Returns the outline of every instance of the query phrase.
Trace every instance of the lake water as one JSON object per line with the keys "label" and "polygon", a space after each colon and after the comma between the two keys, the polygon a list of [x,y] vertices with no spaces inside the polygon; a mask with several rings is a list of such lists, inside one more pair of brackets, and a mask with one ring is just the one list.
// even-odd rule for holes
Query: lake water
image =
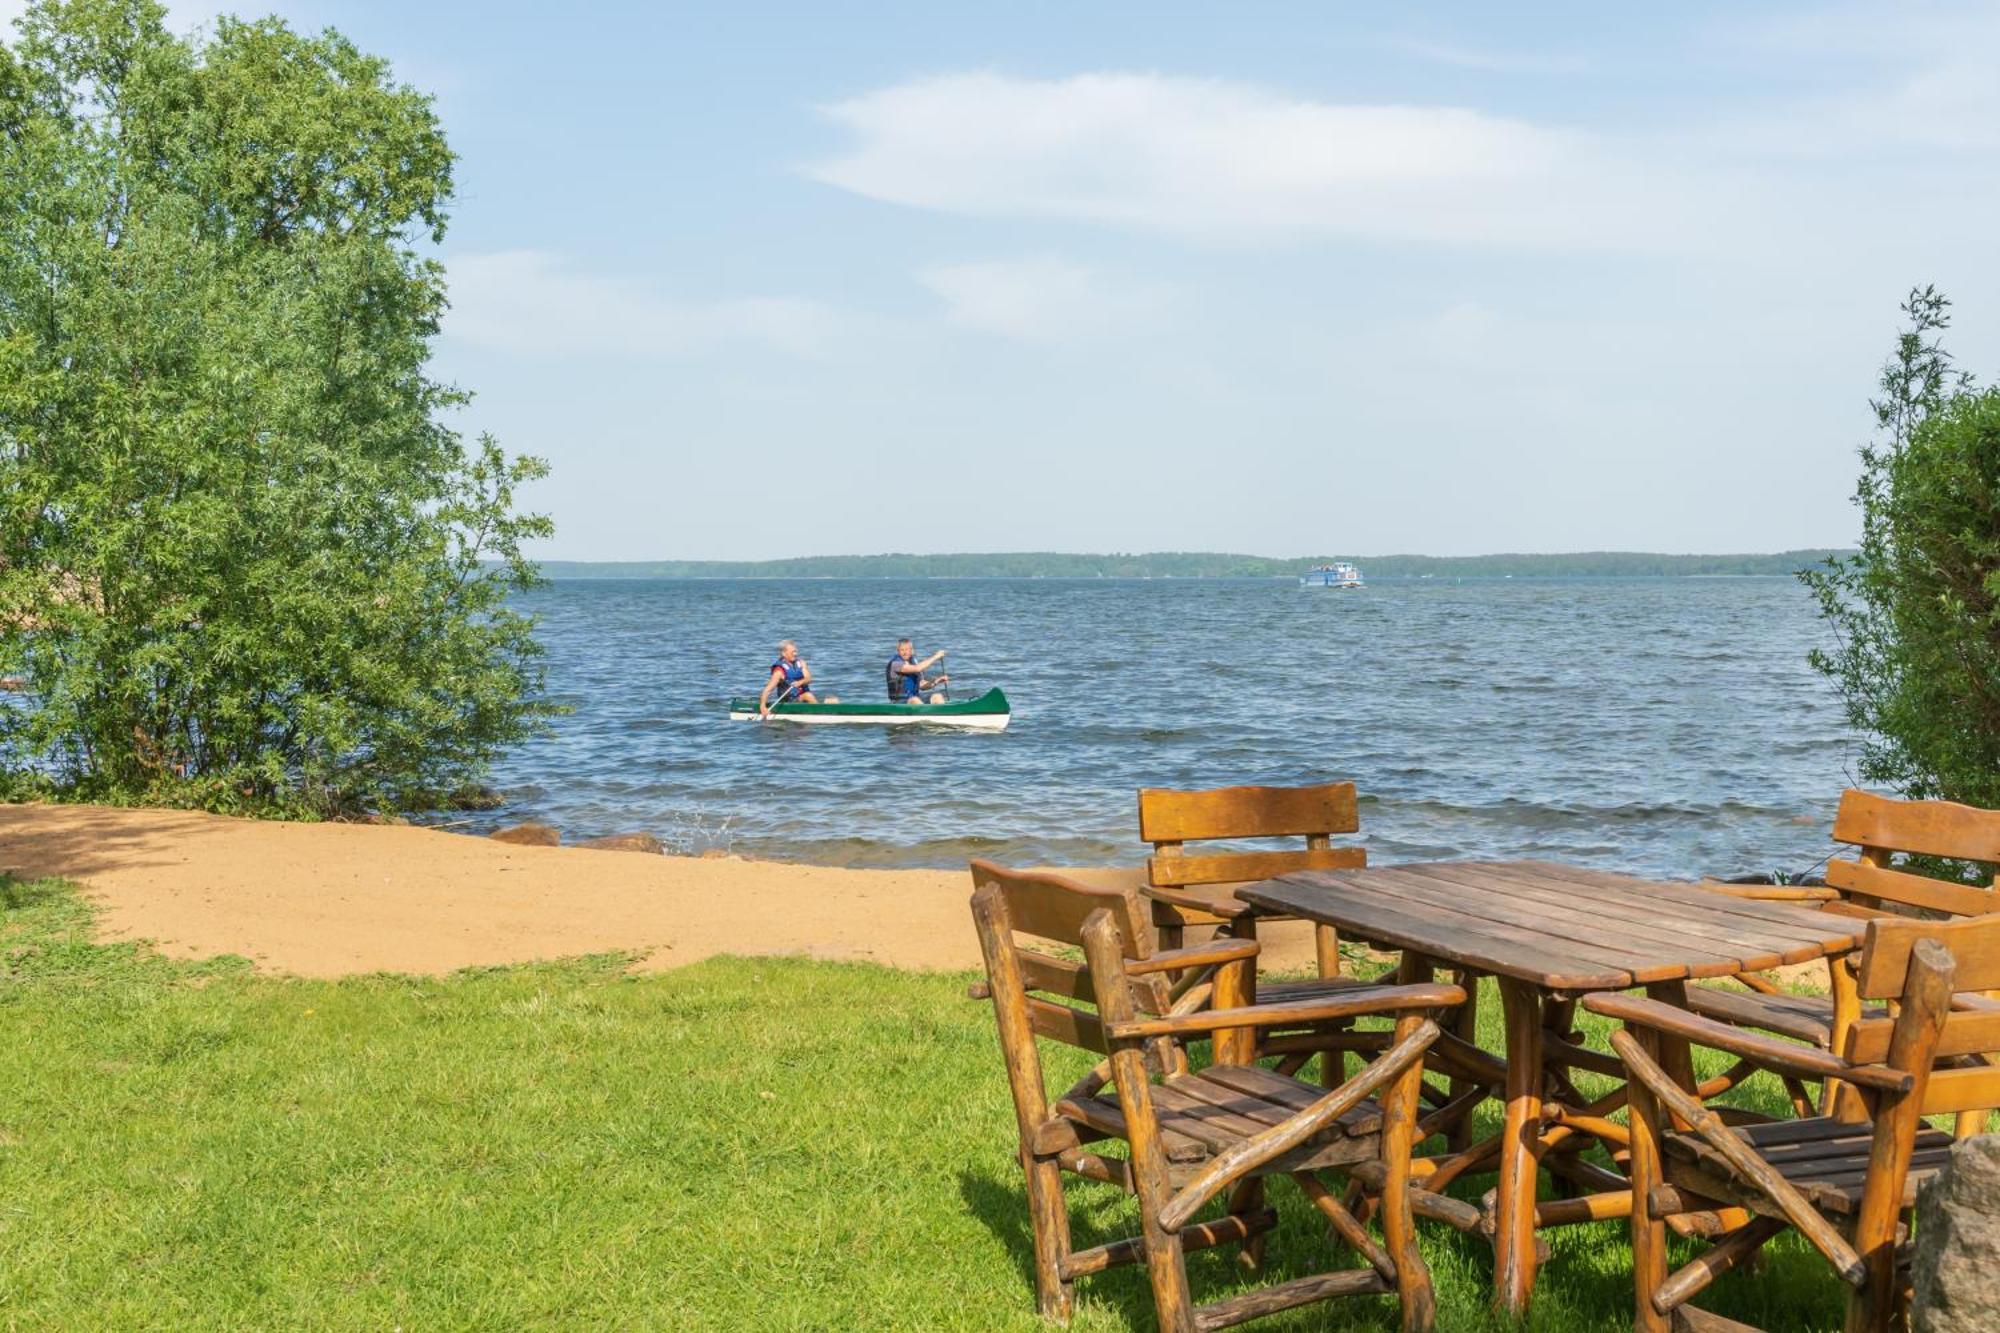
{"label": "lake water", "polygon": [[[573,837],[642,828],[687,851],[719,846],[744,855],[863,866],[954,866],[977,854],[1008,862],[1088,864],[1137,861],[1135,788],[1353,779],[1361,789],[1362,841],[1378,861],[1467,856],[1544,857],[1655,874],[1804,870],[1819,860],[1854,750],[1835,700],[1804,657],[1824,636],[1807,593],[1791,579],[1384,580],[1359,591],[1303,590],[1288,582],[1211,580],[564,581],[522,600],[541,618],[552,692],[575,709],[547,737],[514,752],[495,775],[510,804],[469,826],[547,818]],[[797,638],[819,684],[852,701],[882,698],[882,665],[905,632],[923,655],[944,646],[955,683],[1004,686],[1016,712],[1006,733],[730,723],[725,701],[757,692],[780,637]]]}

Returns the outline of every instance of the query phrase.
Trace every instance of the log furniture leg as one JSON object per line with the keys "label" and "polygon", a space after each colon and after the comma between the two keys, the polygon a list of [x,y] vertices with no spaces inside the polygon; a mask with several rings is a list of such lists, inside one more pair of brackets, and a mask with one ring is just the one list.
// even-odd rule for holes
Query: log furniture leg
{"label": "log furniture leg", "polygon": [[[1658,1033],[1659,1051],[1658,1060],[1661,1066],[1679,1087],[1692,1093],[1698,1086],[1694,1076],[1691,1048],[1685,1038]],[[1652,983],[1645,988],[1649,997],[1685,1010],[1687,1006],[1686,983],[1679,981]],[[1684,1131],[1689,1127],[1681,1117],[1670,1112],[1675,1129]]]}
{"label": "log furniture leg", "polygon": [[[1668,1276],[1666,1225],[1654,1215],[1650,1202],[1652,1190],[1663,1182],[1659,1157],[1659,1140],[1662,1129],[1660,1108],[1651,1093],[1638,1081],[1627,1083],[1631,1138],[1628,1167],[1632,1193],[1631,1230],[1635,1301],[1634,1333],[1671,1333],[1673,1320],[1653,1307],[1653,1296]],[[1637,1039],[1649,1055],[1658,1056],[1655,1033],[1642,1030]]]}
{"label": "log furniture leg", "polygon": [[[1255,959],[1246,959],[1219,965],[1213,975],[1213,1007],[1218,1009],[1250,1006],[1256,1002]],[[1213,1059],[1216,1064],[1250,1065],[1257,1058],[1257,1032],[1247,1027],[1218,1032],[1213,1041]],[[1255,929],[1238,922],[1237,929]]]}
{"label": "log furniture leg", "polygon": [[1517,1318],[1526,1315],[1535,1277],[1535,1205],[1541,1126],[1542,993],[1533,985],[1510,978],[1499,979],[1505,1025],[1507,1070],[1505,1117],[1501,1141],[1496,1206],[1494,1303],[1499,1310]]}
{"label": "log furniture leg", "polygon": [[[1332,926],[1316,923],[1314,927],[1314,941],[1318,975],[1322,978],[1332,978],[1340,975],[1339,941],[1337,932]],[[1346,1079],[1345,1052],[1334,1049],[1326,1049],[1320,1053],[1320,1083],[1327,1090],[1337,1089]]]}
{"label": "log furniture leg", "polygon": [[[1435,1297],[1428,1271],[1419,1254],[1415,1237],[1408,1176],[1399,1170],[1386,1179],[1380,1202],[1380,1221],[1388,1252],[1397,1266],[1403,1333],[1431,1329],[1435,1321]],[[1424,1062],[1419,1060],[1382,1094],[1383,1122],[1382,1154],[1385,1162],[1408,1162],[1415,1148]],[[1435,972],[1431,958],[1406,950],[1400,958],[1398,984],[1414,984],[1432,981]],[[1408,1013],[1398,1018],[1393,1037],[1399,1043],[1411,1037],[1425,1020],[1422,1014]]]}
{"label": "log furniture leg", "polygon": [[[1243,1180],[1233,1187],[1228,1197],[1227,1210],[1232,1216],[1253,1217],[1265,1210],[1266,1194],[1264,1177],[1254,1176]],[[1238,1266],[1247,1272],[1258,1272],[1262,1267],[1268,1234],[1268,1230],[1259,1230],[1246,1237],[1237,1252],[1236,1259]]]}
{"label": "log furniture leg", "polygon": [[[1467,993],[1467,999],[1452,1017],[1451,1030],[1453,1034],[1470,1045],[1477,1046],[1478,975],[1469,969],[1459,969],[1457,981]],[[1445,1140],[1449,1151],[1462,1152],[1473,1143],[1472,1116],[1468,1114],[1450,1129]],[[1454,1099],[1471,1091],[1478,1085],[1468,1080],[1453,1078],[1449,1084],[1450,1094]]]}
{"label": "log furniture leg", "polygon": [[[1549,1043],[1544,1043],[1544,1097],[1569,1105],[1579,1105],[1584,1100],[1568,1078],[1570,1066],[1552,1058]],[[1571,1000],[1551,1000],[1545,1003],[1543,1020],[1546,1033],[1567,1045],[1574,1022],[1575,1001]],[[1552,1170],[1550,1174],[1551,1196],[1556,1199],[1573,1199],[1582,1194],[1566,1175]]]}
{"label": "log furniture leg", "polygon": [[[1847,1036],[1862,1014],[1852,957],[1837,957],[1829,960],[1831,997],[1833,1005],[1830,1050],[1844,1051]],[[1821,1113],[1846,1121],[1858,1122],[1868,1118],[1868,1111],[1860,1096],[1851,1086],[1840,1080],[1828,1079],[1823,1084]]]}

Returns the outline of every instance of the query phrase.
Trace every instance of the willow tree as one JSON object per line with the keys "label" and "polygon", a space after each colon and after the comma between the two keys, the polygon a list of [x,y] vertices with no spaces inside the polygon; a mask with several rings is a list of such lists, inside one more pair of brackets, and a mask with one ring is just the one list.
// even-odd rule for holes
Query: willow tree
{"label": "willow tree", "polygon": [[169,33],[154,0],[38,0],[0,50],[0,667],[22,690],[0,713],[0,760],[11,784],[94,798],[300,813],[417,804],[474,780],[499,749],[538,728],[546,712],[531,621],[508,608],[508,592],[535,582],[520,543],[549,531],[546,518],[516,511],[514,488],[544,471],[539,460],[507,457],[487,436],[469,442],[446,423],[464,396],[427,371],[445,300],[444,273],[428,252],[444,235],[454,164],[430,100],[334,32],[302,36],[276,20],[224,20],[192,40]]}

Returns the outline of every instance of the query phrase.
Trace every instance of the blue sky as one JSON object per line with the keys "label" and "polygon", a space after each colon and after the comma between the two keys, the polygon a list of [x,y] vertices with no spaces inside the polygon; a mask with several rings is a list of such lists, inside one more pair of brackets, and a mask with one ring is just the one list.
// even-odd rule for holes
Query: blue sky
{"label": "blue sky", "polygon": [[529,499],[559,523],[541,555],[566,558],[739,557],[884,550],[1225,549],[1280,554],[1594,549],[1755,550],[1851,541],[1854,450],[1868,429],[1866,399],[1910,284],[1935,281],[1959,303],[1953,346],[1983,379],[2000,369],[2000,5],[1552,6],[1505,18],[1483,6],[1169,5],[430,5],[285,0],[279,10],[302,26],[334,25],[436,95],[460,163],[461,196],[445,247],[455,298],[438,366],[479,396],[463,421],[555,466]]}

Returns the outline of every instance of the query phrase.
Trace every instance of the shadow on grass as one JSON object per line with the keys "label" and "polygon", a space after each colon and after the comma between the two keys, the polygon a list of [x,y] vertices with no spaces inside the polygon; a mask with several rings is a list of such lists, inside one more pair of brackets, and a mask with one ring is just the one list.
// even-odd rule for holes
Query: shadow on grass
{"label": "shadow on grass", "polygon": [[[1188,1276],[1196,1302],[1207,1302],[1264,1286],[1358,1264],[1360,1257],[1325,1235],[1319,1222],[1280,1185],[1271,1201],[1281,1214],[1280,1226],[1268,1237],[1265,1264],[1253,1275],[1237,1267],[1237,1246],[1226,1245],[1187,1254]],[[1017,1273],[1020,1309],[1034,1311],[1034,1252],[1023,1183],[973,1171],[959,1171],[957,1180],[964,1205],[1006,1249]],[[1074,1250],[1132,1237],[1139,1229],[1135,1201],[1112,1187],[1071,1179],[1064,1184]],[[1136,1331],[1157,1327],[1153,1296],[1144,1265],[1131,1263],[1078,1280],[1075,1288],[1079,1309],[1087,1307]],[[1276,1331],[1315,1328],[1392,1330],[1399,1322],[1399,1307],[1393,1294],[1302,1307],[1259,1325]]]}
{"label": "shadow on grass", "polygon": [[[1035,1310],[1034,1253],[1024,1182],[962,1169],[958,1174],[960,1193],[966,1207],[1006,1249],[1017,1273],[1020,1308],[1027,1313]],[[1071,1178],[1064,1183],[1073,1248],[1079,1250],[1125,1238],[1137,1233],[1136,1207],[1126,1196],[1108,1186],[1096,1186]],[[1125,1265],[1078,1281],[1076,1288],[1078,1299],[1113,1314],[1131,1328],[1151,1328],[1155,1315],[1151,1291],[1142,1265]],[[1110,1212],[1108,1231],[1092,1214]]]}
{"label": "shadow on grass", "polygon": [[966,1208],[1004,1246],[1013,1262],[1024,1291],[1032,1301],[1034,1260],[1032,1238],[1028,1223],[1026,1198],[1023,1188],[978,1172],[962,1170],[958,1172],[959,1191]]}
{"label": "shadow on grass", "polygon": [[32,908],[71,891],[61,882],[49,879],[22,880],[0,875],[0,910],[17,911]]}

